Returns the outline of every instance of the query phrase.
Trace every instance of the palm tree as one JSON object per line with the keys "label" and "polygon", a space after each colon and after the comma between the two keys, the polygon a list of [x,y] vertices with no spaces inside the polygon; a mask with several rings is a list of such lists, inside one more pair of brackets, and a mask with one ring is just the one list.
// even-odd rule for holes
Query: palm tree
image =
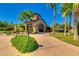
{"label": "palm tree", "polygon": [[[78,13],[79,11],[78,11],[79,10],[79,4],[78,3],[75,4],[75,3],[73,3],[69,5],[69,4],[66,5],[67,9],[64,12],[65,15],[66,13],[69,14],[71,11],[74,11],[74,38],[75,40],[78,40],[78,32],[77,31],[78,31],[77,21],[78,22]],[[68,6],[68,7],[67,6]]]}
{"label": "palm tree", "polygon": [[66,2],[65,4],[62,4],[61,6],[61,10],[59,11],[62,11],[63,15],[62,13],[62,18],[63,16],[65,20],[64,23],[64,36],[66,36],[67,32],[66,34],[67,29],[66,31],[67,27],[67,12],[65,12],[68,7]]}
{"label": "palm tree", "polygon": [[55,34],[55,30],[56,18],[56,3],[50,3],[50,4],[52,8],[53,10],[54,8],[54,18],[53,23],[54,23],[53,27],[52,34]]}
{"label": "palm tree", "polygon": [[78,40],[78,15],[79,11],[77,10],[79,10],[78,6],[79,6],[78,4],[74,4],[74,39],[77,40]]}
{"label": "palm tree", "polygon": [[[31,17],[33,14],[33,12],[29,10],[26,10],[24,11],[20,14],[19,19],[24,22],[26,22],[32,20]],[[25,27],[26,29],[26,26]]]}
{"label": "palm tree", "polygon": [[[33,20],[31,18],[31,17],[33,14],[33,12],[29,10],[26,10],[24,11],[20,14],[19,19],[25,23],[27,21]],[[23,25],[25,26],[25,30],[27,30],[27,33],[29,37],[28,25],[29,24],[25,25],[27,24]]]}
{"label": "palm tree", "polygon": [[68,16],[69,14],[70,18],[68,28],[68,33],[70,36],[71,30],[71,26],[72,16],[72,12],[73,6],[72,5],[74,4],[71,3],[69,3],[66,5],[68,10],[66,12]]}
{"label": "palm tree", "polygon": [[69,36],[71,33],[71,27],[72,15],[72,10],[69,14],[70,18],[69,23]]}

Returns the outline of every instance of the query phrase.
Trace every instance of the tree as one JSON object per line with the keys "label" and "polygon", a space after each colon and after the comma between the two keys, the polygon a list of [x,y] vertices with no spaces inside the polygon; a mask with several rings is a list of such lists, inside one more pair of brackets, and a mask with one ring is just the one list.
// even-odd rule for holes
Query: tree
{"label": "tree", "polygon": [[31,17],[33,14],[34,13],[30,10],[26,10],[24,11],[20,14],[19,19],[24,22],[31,20],[32,20]]}
{"label": "tree", "polygon": [[67,12],[65,12],[68,7],[67,3],[61,5],[61,9],[60,12],[61,10],[63,14],[61,15],[63,16],[65,20],[64,25],[65,25],[64,30],[64,36],[66,36],[67,32],[66,34],[67,29],[66,31],[67,27],[67,14],[68,16]]}
{"label": "tree", "polygon": [[4,21],[0,21],[0,27],[7,27],[9,25],[8,22]]}
{"label": "tree", "polygon": [[71,27],[72,15],[72,10],[69,14],[70,18],[69,23],[69,36],[71,33]]}
{"label": "tree", "polygon": [[0,21],[0,30],[5,31],[6,31],[9,24],[8,22],[4,21]]}
{"label": "tree", "polygon": [[77,23],[78,25],[77,21],[78,23],[78,16],[79,10],[78,12],[79,8],[79,4],[77,3],[73,3],[69,5],[68,3],[66,6],[67,7],[68,5],[68,8],[64,11],[64,15],[66,12],[68,14],[72,11],[74,11],[74,39],[77,40],[78,40],[78,28]]}
{"label": "tree", "polygon": [[71,25],[72,17],[73,5],[72,7],[73,3],[69,3],[65,6],[69,6],[66,8],[69,9],[64,12],[68,13],[66,14],[70,16],[68,29],[68,33],[70,36],[71,30]]}
{"label": "tree", "polygon": [[53,10],[54,8],[54,18],[53,23],[54,23],[53,27],[52,34],[55,34],[55,30],[56,18],[56,3],[50,3],[50,4],[52,8]]}
{"label": "tree", "polygon": [[[26,10],[24,11],[20,14],[19,19],[24,22],[32,20],[31,17],[33,14],[33,12],[29,10]],[[26,25],[25,23],[25,29],[27,30],[28,36],[29,37],[28,24]]]}
{"label": "tree", "polygon": [[78,12],[79,8],[79,6],[78,8],[79,4],[74,4],[74,39],[77,40],[78,40],[78,16],[79,10]]}

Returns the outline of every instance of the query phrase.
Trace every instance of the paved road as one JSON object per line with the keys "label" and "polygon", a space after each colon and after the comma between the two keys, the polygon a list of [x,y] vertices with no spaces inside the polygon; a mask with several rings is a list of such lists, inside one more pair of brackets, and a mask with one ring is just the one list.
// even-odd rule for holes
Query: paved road
{"label": "paved road", "polygon": [[59,40],[51,36],[47,33],[48,34],[35,34],[30,36],[37,38],[36,39],[40,46],[41,45],[43,46],[41,47],[40,47],[35,51],[31,53],[27,53],[23,54],[19,52],[13,47],[12,46],[10,42],[10,41],[13,36],[0,35],[0,55],[11,55],[15,56],[13,55],[24,56],[72,56],[79,55],[79,47],[77,47],[72,45]]}

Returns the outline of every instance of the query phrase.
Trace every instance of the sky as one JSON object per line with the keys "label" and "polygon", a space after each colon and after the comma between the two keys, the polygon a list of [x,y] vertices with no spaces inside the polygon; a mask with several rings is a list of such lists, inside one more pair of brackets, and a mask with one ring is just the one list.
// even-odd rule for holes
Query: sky
{"label": "sky", "polygon": [[[0,22],[1,20],[6,21],[10,23],[19,24],[23,22],[19,20],[21,19],[18,18],[21,13],[25,10],[30,10],[41,15],[43,19],[46,23],[48,26],[53,26],[53,20],[54,16],[52,15],[54,15],[54,11],[51,6],[45,3],[0,3]],[[64,18],[62,17],[62,13],[58,10],[60,10],[60,5],[58,2],[56,9],[57,12],[56,13],[57,16],[56,17],[57,22],[59,23],[63,23],[64,22]],[[73,22],[72,20],[72,24],[73,26]],[[68,16],[68,18],[69,18],[69,17]]]}

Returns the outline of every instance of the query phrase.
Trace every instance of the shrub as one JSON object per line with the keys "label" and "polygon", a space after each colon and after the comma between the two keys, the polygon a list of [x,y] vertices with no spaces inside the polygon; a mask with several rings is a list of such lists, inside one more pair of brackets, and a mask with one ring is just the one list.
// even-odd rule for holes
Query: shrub
{"label": "shrub", "polygon": [[5,34],[8,35],[12,33],[11,31],[4,31]]}
{"label": "shrub", "polygon": [[23,28],[19,28],[20,33],[21,32],[24,32],[24,29]]}
{"label": "shrub", "polygon": [[12,33],[12,31],[0,31],[0,32],[5,34],[8,35]]}
{"label": "shrub", "polygon": [[35,39],[29,36],[29,39],[27,39],[27,36],[23,35],[19,35],[21,36],[17,36],[13,38],[12,38],[11,42],[14,47],[16,47],[16,49],[23,53],[35,51],[38,47],[39,46]]}

